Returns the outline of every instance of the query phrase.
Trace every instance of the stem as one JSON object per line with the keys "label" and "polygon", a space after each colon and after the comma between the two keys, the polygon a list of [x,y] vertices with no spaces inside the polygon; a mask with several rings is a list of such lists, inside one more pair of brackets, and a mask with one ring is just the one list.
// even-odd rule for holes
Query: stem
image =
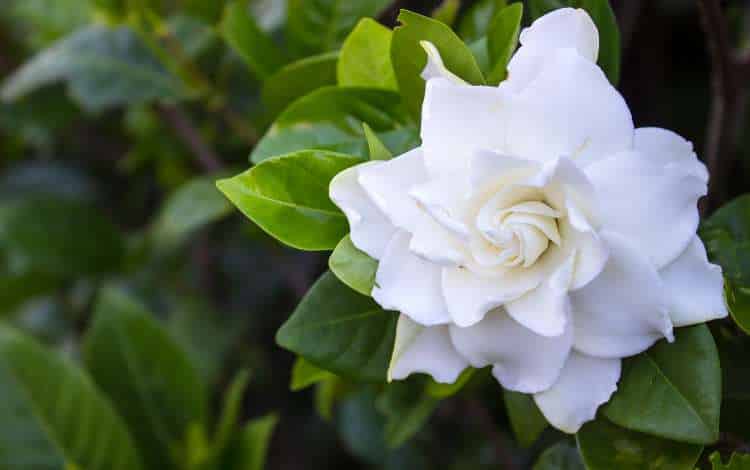
{"label": "stem", "polygon": [[179,137],[188,147],[194,155],[201,166],[204,170],[210,173],[218,171],[222,169],[223,165],[218,157],[205,141],[184,112],[178,106],[157,105],[156,109],[162,117],[164,121],[168,123]]}

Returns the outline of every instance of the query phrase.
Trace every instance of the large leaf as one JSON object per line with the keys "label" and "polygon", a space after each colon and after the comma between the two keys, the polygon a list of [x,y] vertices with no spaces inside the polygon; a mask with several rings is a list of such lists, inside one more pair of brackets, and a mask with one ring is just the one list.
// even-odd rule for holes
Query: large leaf
{"label": "large leaf", "polygon": [[359,20],[363,17],[375,17],[390,4],[390,0],[288,0],[288,19],[287,32],[290,46],[294,52],[301,56],[330,51],[336,49]]}
{"label": "large leaf", "polygon": [[464,14],[459,24],[458,31],[461,37],[468,43],[472,43],[479,40],[487,34],[492,20],[497,12],[506,6],[507,0],[479,0]]}
{"label": "large leaf", "polygon": [[375,275],[377,270],[378,262],[354,246],[348,234],[338,244],[329,259],[329,268],[341,281],[351,288],[364,295],[369,296],[375,283]]}
{"label": "large leaf", "polygon": [[528,448],[535,442],[546,428],[548,424],[546,420],[534,402],[530,395],[503,389],[505,405],[511,425],[517,440],[521,447]]}
{"label": "large leaf", "polygon": [[493,19],[487,37],[487,45],[489,54],[491,70],[488,77],[488,83],[492,85],[496,85],[507,78],[507,66],[510,59],[517,46],[521,27],[521,22],[523,15],[523,3],[514,3],[501,10]]}
{"label": "large leaf", "polygon": [[348,230],[348,224],[343,214],[329,198],[328,187],[331,179],[341,171],[363,160],[347,155],[324,151],[306,150],[266,160],[242,174],[217,182],[219,189],[248,217],[269,234],[292,247],[305,250],[332,250]]}
{"label": "large leaf", "polygon": [[701,236],[705,243],[710,259],[722,266],[726,282],[727,301],[732,316],[735,321],[746,333],[750,334],[750,195],[744,195],[730,202],[715,212],[703,225],[701,229]]}
{"label": "large leaf", "polygon": [[337,78],[337,66],[339,55],[337,51],[308,57],[288,64],[264,81],[262,89],[262,99],[270,116],[275,117],[294,101],[319,88],[336,84]]}
{"label": "large leaf", "polygon": [[713,470],[746,470],[750,469],[750,454],[740,454],[738,453],[732,454],[730,458],[726,464],[722,463],[721,456],[717,451],[710,456],[710,459]]}
{"label": "large leaf", "polygon": [[705,324],[677,330],[675,343],[670,344],[663,340],[646,352],[625,361],[617,392],[603,410],[604,414],[615,423],[627,428],[680,441],[702,444],[714,443],[718,438],[721,397],[721,373],[717,349],[710,332]]}
{"label": "large leaf", "polygon": [[532,469],[533,470],[585,470],[580,454],[577,448],[564,441],[558,443],[544,451],[537,460]]}
{"label": "large leaf", "polygon": [[433,19],[403,9],[398,18],[402,25],[394,30],[391,48],[391,58],[399,87],[406,104],[414,117],[419,120],[425,88],[425,83],[421,77],[421,73],[427,62],[427,55],[419,42],[423,41],[430,41],[437,48],[445,65],[450,71],[472,84],[476,85],[485,83],[483,75],[472,53],[463,41],[445,24]]}
{"label": "large leaf", "polygon": [[368,154],[368,147],[362,124],[367,123],[394,153],[400,154],[416,146],[418,142],[417,130],[408,123],[400,102],[400,96],[392,91],[363,88],[353,88],[325,87],[317,90],[297,100],[284,111],[253,151],[251,158],[254,163],[258,163],[270,157],[305,149],[320,149],[346,153],[366,158]]}
{"label": "large leaf", "polygon": [[578,444],[587,470],[692,470],[703,448],[699,445],[681,443],[623,429],[602,419],[586,423],[577,435]]}
{"label": "large leaf", "polygon": [[225,39],[234,51],[242,58],[245,63],[258,78],[265,79],[282,67],[286,61],[283,52],[275,45],[271,39],[256,23],[250,12],[246,1],[235,0],[226,6],[220,28]]}
{"label": "large leaf", "polygon": [[108,401],[97,390],[86,375],[68,361],[44,349],[33,341],[6,327],[0,327],[0,421],[4,424],[0,436],[0,468],[18,470],[84,468],[88,470],[138,470],[143,468],[127,429]]}
{"label": "large leaf", "polygon": [[343,86],[367,87],[397,90],[397,84],[390,56],[390,49],[393,34],[391,30],[371,19],[362,19],[344,42],[337,68],[338,85]]}
{"label": "large leaf", "polygon": [[343,284],[329,271],[323,275],[310,290],[292,315],[278,332],[276,339],[279,345],[300,355],[317,366],[344,377],[367,381],[384,381],[390,357],[393,347],[397,317],[395,313],[383,310],[370,298],[356,293]]}
{"label": "large leaf", "polygon": [[162,328],[148,311],[123,293],[109,287],[100,294],[93,323],[85,338],[83,352],[85,363],[95,381],[112,399],[119,412],[130,426],[149,468],[179,468],[179,459],[184,451],[184,440],[190,425],[205,425],[207,406],[206,390],[197,373],[185,354]]}
{"label": "large leaf", "polygon": [[185,97],[187,93],[181,82],[167,72],[140,40],[133,31],[125,27],[110,30],[99,25],[80,30],[54,44],[34,57],[15,72],[4,82],[1,92],[3,99],[16,99],[42,86],[59,81],[67,81],[70,93],[83,107],[91,111],[98,111],[109,107],[153,101],[174,101]]}

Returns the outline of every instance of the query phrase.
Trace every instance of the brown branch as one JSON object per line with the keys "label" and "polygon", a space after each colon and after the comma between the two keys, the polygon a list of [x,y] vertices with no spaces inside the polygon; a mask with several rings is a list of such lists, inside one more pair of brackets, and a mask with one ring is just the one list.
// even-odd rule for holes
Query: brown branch
{"label": "brown branch", "polygon": [[698,0],[703,25],[707,38],[712,70],[712,96],[706,140],[705,157],[711,178],[708,197],[702,206],[704,216],[721,206],[729,197],[728,184],[735,163],[737,146],[742,119],[745,96],[745,91],[741,85],[740,79],[742,68],[731,45],[727,25],[718,0]]}
{"label": "brown branch", "polygon": [[198,130],[194,126],[188,117],[179,107],[172,105],[157,105],[157,110],[165,122],[169,124],[175,132],[178,137],[186,144],[196,158],[198,162],[205,171],[212,173],[221,170],[223,166],[222,162],[210,146],[206,143]]}

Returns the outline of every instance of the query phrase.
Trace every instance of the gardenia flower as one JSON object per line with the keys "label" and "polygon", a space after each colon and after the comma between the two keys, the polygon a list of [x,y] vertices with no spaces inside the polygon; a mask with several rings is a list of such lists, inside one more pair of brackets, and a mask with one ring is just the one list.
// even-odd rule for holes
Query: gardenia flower
{"label": "gardenia flower", "polygon": [[428,60],[421,129],[422,146],[388,161],[370,161],[343,171],[330,183],[330,197],[348,217],[353,245],[379,261],[372,297],[384,308],[400,312],[388,380],[402,379],[415,372],[429,373],[437,382],[452,383],[466,367],[492,366],[492,373],[504,388],[530,394],[551,425],[570,433],[576,432],[616,390],[621,371],[621,359],[644,351],[660,339],[673,340],[673,328],[726,316],[721,269],[707,261],[705,249],[696,232],[699,221],[697,199],[706,194],[708,175],[689,142],[666,129],[635,128],[627,105],[597,65],[598,31],[585,10],[566,8],[544,15],[520,35],[521,46],[508,65],[508,79],[497,87],[468,85],[445,68],[435,47],[424,42]]}

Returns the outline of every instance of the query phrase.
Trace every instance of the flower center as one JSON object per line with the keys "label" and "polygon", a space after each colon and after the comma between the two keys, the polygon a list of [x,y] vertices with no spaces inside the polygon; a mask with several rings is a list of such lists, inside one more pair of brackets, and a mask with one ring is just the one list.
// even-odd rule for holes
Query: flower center
{"label": "flower center", "polygon": [[501,264],[508,267],[520,266],[527,267],[531,266],[542,256],[549,246],[550,242],[560,245],[560,236],[557,224],[560,213],[544,202],[538,201],[521,202],[506,208],[500,208],[491,201],[478,212],[476,223],[479,231],[487,242],[491,245],[496,255],[495,264]]}

